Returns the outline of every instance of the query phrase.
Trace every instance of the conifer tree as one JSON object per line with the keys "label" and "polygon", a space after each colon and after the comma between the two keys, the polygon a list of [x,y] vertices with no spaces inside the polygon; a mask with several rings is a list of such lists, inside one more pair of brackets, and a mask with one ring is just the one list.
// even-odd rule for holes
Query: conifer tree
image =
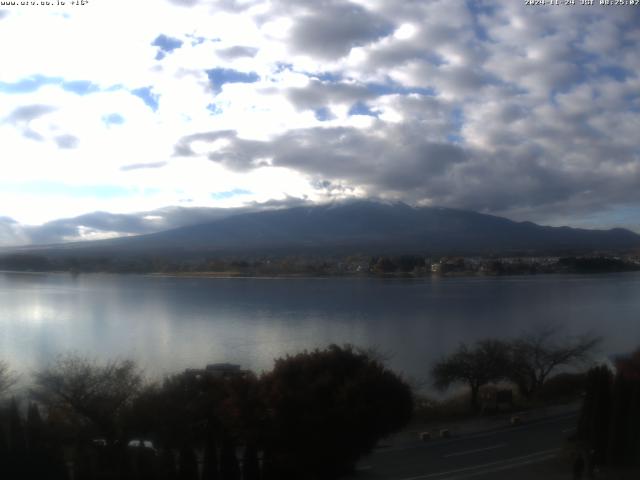
{"label": "conifer tree", "polygon": [[14,455],[22,455],[26,450],[26,436],[22,418],[21,418],[18,404],[16,399],[12,398],[9,409],[9,451]]}
{"label": "conifer tree", "polygon": [[198,480],[198,476],[197,461],[195,453],[193,449],[189,444],[185,443],[181,448],[179,453],[178,472],[178,476],[179,480]]}
{"label": "conifer tree", "polygon": [[214,437],[210,435],[205,444],[203,463],[203,467],[202,480],[220,480],[217,452],[217,446]]}

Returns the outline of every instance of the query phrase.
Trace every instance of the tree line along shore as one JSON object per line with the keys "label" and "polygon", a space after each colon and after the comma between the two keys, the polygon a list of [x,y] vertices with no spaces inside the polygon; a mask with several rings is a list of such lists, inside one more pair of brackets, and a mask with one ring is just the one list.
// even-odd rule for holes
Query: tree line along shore
{"label": "tree line along shore", "polygon": [[434,275],[445,276],[486,275],[521,275],[563,273],[600,273],[634,271],[640,270],[640,256],[630,254],[594,253],[586,255],[542,256],[513,255],[467,256],[435,256],[408,254],[404,255],[353,255],[343,256],[293,255],[225,256],[185,258],[180,260],[171,257],[140,255],[135,257],[99,256],[50,256],[26,253],[0,254],[0,270],[13,271],[95,273],[150,273],[176,275],[222,276],[408,276],[421,277]]}

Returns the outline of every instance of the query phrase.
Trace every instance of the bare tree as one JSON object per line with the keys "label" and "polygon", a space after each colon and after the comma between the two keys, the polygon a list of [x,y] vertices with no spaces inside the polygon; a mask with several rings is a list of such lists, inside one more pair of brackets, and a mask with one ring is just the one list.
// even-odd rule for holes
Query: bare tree
{"label": "bare tree", "polygon": [[588,360],[601,341],[601,338],[592,334],[588,334],[575,338],[559,337],[559,328],[547,327],[525,335],[511,342],[511,359],[509,367],[509,379],[514,382],[523,396],[530,399],[539,390],[551,373],[564,366],[569,366],[578,364]]}
{"label": "bare tree", "polygon": [[507,376],[506,368],[509,362],[509,356],[510,348],[508,344],[499,340],[488,339],[477,342],[471,348],[464,343],[459,346],[457,351],[437,363],[432,369],[432,374],[436,388],[443,390],[456,383],[464,383],[468,385],[471,391],[471,397],[470,401],[472,410],[476,411],[479,409],[478,396],[480,387],[489,383],[501,380]]}
{"label": "bare tree", "polygon": [[59,356],[53,363],[35,373],[35,388],[34,393],[37,399],[47,406],[72,413],[78,422],[91,425],[98,428],[102,434],[110,438],[115,432],[115,423],[120,412],[137,393],[142,385],[142,376],[135,363],[130,360],[117,360],[101,364],[76,355]]}

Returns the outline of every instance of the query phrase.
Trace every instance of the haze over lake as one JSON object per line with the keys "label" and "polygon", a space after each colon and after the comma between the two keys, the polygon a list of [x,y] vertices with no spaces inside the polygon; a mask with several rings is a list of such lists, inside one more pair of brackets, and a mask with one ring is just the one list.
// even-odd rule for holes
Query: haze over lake
{"label": "haze over lake", "polygon": [[551,323],[565,326],[567,334],[579,334],[591,331],[604,335],[602,355],[625,352],[640,345],[640,273],[630,273],[586,276],[552,275],[531,276],[404,279],[347,278],[289,279],[245,278],[194,278],[124,275],[89,275],[0,273],[0,353],[17,370],[26,372],[47,362],[60,353],[72,351],[100,359],[119,357],[133,357],[153,376],[216,362],[234,362],[257,371],[271,369],[274,357],[335,343],[377,348],[392,355],[389,365],[415,379],[426,379],[432,362],[459,344],[487,337],[508,337]]}

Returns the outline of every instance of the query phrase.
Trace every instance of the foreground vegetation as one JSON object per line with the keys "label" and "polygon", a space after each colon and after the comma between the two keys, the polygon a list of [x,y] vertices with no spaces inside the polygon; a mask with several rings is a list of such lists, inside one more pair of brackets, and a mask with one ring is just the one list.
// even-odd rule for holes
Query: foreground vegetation
{"label": "foreground vegetation", "polygon": [[[116,479],[249,480],[337,479],[352,472],[357,461],[372,450],[379,440],[406,426],[410,420],[427,421],[458,414],[474,415],[501,409],[500,401],[509,403],[508,408],[549,404],[561,399],[582,399],[582,407],[577,432],[572,439],[573,457],[583,469],[607,466],[638,466],[640,456],[640,351],[617,362],[615,372],[604,366],[576,372],[575,367],[586,365],[600,339],[591,335],[561,339],[555,329],[545,329],[510,340],[487,339],[460,347],[432,367],[433,384],[443,389],[459,383],[468,387],[464,405],[456,400],[434,404],[415,396],[407,382],[384,366],[376,353],[336,346],[277,359],[273,370],[258,376],[235,365],[219,364],[185,371],[155,383],[145,382],[135,363],[124,359],[100,364],[74,355],[63,356],[35,373],[27,398],[9,400],[0,412],[0,471],[2,478],[70,480]],[[6,364],[0,364],[0,397],[7,394],[15,380]]]}
{"label": "foreground vegetation", "polygon": [[478,413],[481,409],[480,388],[489,384],[510,383],[516,387],[521,397],[529,401],[536,398],[549,378],[560,369],[578,365],[588,360],[600,342],[600,338],[590,334],[575,338],[558,338],[558,329],[547,327],[511,340],[486,339],[479,341],[472,345],[461,344],[457,350],[435,364],[432,371],[435,387],[443,391],[454,384],[459,383],[466,385],[470,392],[469,398],[471,411]]}
{"label": "foreground vegetation", "polygon": [[640,348],[630,356],[618,359],[616,363],[615,373],[605,365],[591,369],[588,373],[586,391],[576,434],[574,440],[585,456],[585,464],[630,467],[640,467]]}
{"label": "foreground vegetation", "polygon": [[75,479],[209,479],[228,480],[279,479],[332,479],[350,472],[359,458],[370,451],[380,439],[403,427],[411,419],[413,400],[411,389],[403,380],[367,353],[348,347],[332,347],[278,359],[273,370],[260,377],[226,364],[188,371],[166,378],[162,383],[145,385],[135,364],[127,360],[98,364],[76,356],[66,356],[36,373],[25,417],[16,400],[11,401],[1,418],[0,455],[2,478],[34,478],[67,479],[71,470]]}
{"label": "foreground vegetation", "polygon": [[[617,358],[613,370],[608,364],[592,367],[586,371],[561,371],[568,367],[587,366],[600,339],[591,335],[570,339],[560,339],[554,329],[545,329],[509,341],[486,339],[471,345],[462,344],[456,351],[444,358],[433,367],[432,374],[436,386],[443,389],[457,383],[466,385],[468,389],[463,405],[461,396],[444,402],[419,402],[419,415],[426,421],[484,411],[487,406],[491,410],[499,407],[499,394],[509,392],[510,385],[516,388],[519,401],[526,405],[542,405],[560,400],[580,400],[581,406],[576,432],[569,440],[568,449],[573,452],[571,458],[575,474],[587,472],[592,479],[595,470],[606,471],[613,475],[626,469],[636,472],[640,464],[640,348],[630,355]],[[514,402],[509,394],[508,401]]]}

